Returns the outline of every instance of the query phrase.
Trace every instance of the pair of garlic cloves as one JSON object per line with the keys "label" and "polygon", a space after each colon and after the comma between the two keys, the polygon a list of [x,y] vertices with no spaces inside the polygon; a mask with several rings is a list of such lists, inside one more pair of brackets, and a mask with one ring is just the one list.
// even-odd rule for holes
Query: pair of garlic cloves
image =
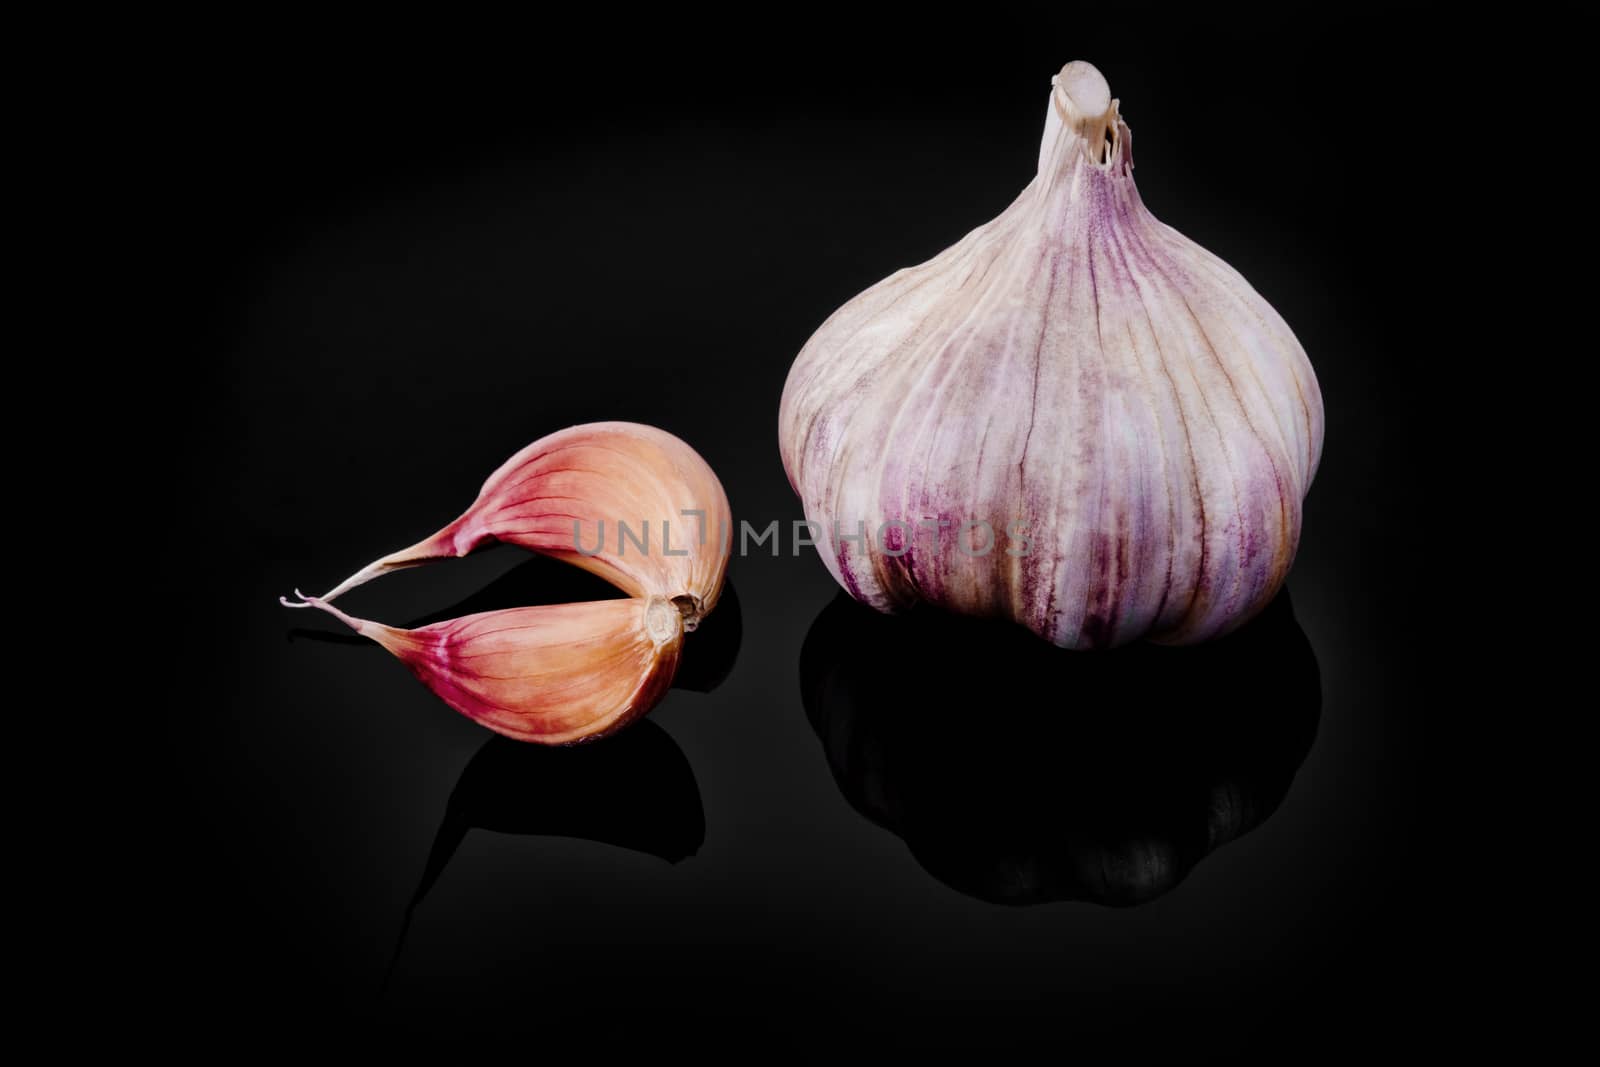
{"label": "pair of garlic cloves", "polygon": [[[707,463],[680,439],[650,426],[616,422],[577,426],[551,435],[525,448],[492,474],[467,512],[429,538],[370,564],[323,596],[281,600],[286,607],[320,609],[384,647],[457,711],[494,731],[521,740],[561,745],[606,735],[645,713],[665,695],[679,666],[684,639],[715,606],[723,588],[728,558],[727,539],[713,533],[728,530],[730,511],[725,493]],[[496,541],[513,544],[589,569],[628,594],[626,599],[505,609],[405,630],[352,616],[331,603],[340,594],[391,571],[461,556]],[[618,527],[647,529],[678,521],[701,535],[685,537],[672,552],[644,550]]]}

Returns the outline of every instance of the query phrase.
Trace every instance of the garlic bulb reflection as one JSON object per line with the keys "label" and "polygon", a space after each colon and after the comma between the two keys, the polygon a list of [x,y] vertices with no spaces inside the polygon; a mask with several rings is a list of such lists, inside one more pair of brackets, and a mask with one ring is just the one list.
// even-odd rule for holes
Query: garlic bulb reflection
{"label": "garlic bulb reflection", "polygon": [[1315,473],[1324,435],[1321,398],[1310,363],[1282,318],[1230,267],[1149,214],[1132,179],[1131,133],[1098,70],[1075,61],[1054,79],[1036,177],[1006,211],[930,261],[892,275],[838,309],[806,344],[789,374],[779,418],[783,461],[830,572],[854,597],[887,612],[925,601],[964,614],[1011,617],[1061,647],[1105,647],[1142,638],[1185,644],[1222,635],[1261,609],[1283,584],[1299,539],[1302,501]]}

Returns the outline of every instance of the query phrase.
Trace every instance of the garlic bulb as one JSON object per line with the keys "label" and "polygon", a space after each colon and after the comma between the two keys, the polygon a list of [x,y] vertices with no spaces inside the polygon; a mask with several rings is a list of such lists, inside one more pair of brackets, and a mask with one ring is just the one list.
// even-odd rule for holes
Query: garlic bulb
{"label": "garlic bulb", "polygon": [[1229,631],[1266,605],[1285,579],[1298,543],[1302,502],[1321,456],[1323,417],[1318,384],[1305,354],[1280,316],[1227,264],[1151,216],[1132,179],[1131,134],[1099,70],[1073,61],[1054,78],[1036,177],[1004,212],[928,262],[897,272],[842,306],[812,336],[789,373],[780,411],[780,448],[826,566],[851,596],[886,612],[925,602],[964,614],[1010,617],[1060,647],[1109,647],[1142,638],[1169,643],[1199,642]]}

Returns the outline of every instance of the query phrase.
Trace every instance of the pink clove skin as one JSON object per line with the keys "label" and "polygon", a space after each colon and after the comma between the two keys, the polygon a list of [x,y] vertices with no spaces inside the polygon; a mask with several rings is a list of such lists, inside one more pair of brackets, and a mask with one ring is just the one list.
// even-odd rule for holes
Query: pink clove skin
{"label": "pink clove skin", "polygon": [[[464,555],[497,541],[513,544],[572,563],[598,574],[633,597],[661,597],[678,603],[687,631],[715,606],[725,577],[731,531],[731,510],[719,480],[701,457],[678,437],[652,427],[622,421],[580,425],[550,435],[522,449],[490,476],[467,511],[430,537],[367,565],[316,600],[325,602],[388,572]],[[622,536],[622,522],[646,547]]]}
{"label": "pink clove skin", "polygon": [[490,729],[518,740],[558,746],[591,740],[616,731],[657,704],[669,688],[678,665],[685,626],[680,606],[660,597],[529,607],[481,613],[409,630],[352,617],[320,597],[307,597],[296,590],[297,601],[279,598],[284,607],[323,610],[394,654],[432,691],[460,713]]}

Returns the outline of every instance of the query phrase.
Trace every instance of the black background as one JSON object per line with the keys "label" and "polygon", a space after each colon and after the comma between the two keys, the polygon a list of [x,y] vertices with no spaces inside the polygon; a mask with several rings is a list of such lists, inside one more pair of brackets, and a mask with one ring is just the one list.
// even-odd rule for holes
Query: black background
{"label": "black background", "polygon": [[[1171,24],[1155,15],[1101,27],[993,12],[942,33],[810,16],[787,28],[633,24],[627,36],[486,26],[434,36],[265,31],[142,72],[153,93],[141,166],[154,187],[145,219],[165,250],[171,404],[156,433],[172,472],[146,499],[207,537],[164,546],[183,658],[158,672],[165,714],[131,855],[139,885],[118,898],[132,934],[127,977],[160,968],[157,989],[126,988],[182,1034],[284,1039],[311,1025],[353,1022],[364,1037],[531,1038],[641,1047],[851,1050],[864,1045],[1214,1053],[1417,1041],[1427,1032],[1414,991],[1437,977],[1412,626],[1402,620],[1417,543],[1404,320],[1396,287],[1415,267],[1404,248],[1373,255],[1401,205],[1373,173],[1393,164],[1369,87],[1404,96],[1417,73],[1400,47],[1356,20]],[[452,518],[505,456],[550,430],[599,418],[647,421],[685,437],[720,474],[739,519],[800,518],[774,440],[778,398],[793,355],[834,307],[893,270],[927,259],[1003,208],[1032,176],[1051,75],[1071,57],[1099,65],[1134,132],[1140,191],[1152,212],[1236,266],[1293,326],[1319,373],[1328,438],[1289,591],[1320,668],[1322,705],[1315,741],[1278,812],[1153,902],[1130,909],[1075,902],[1006,909],[955,892],[845,802],[800,700],[799,648],[836,588],[812,554],[734,560],[743,642],[730,676],[710,694],[676,691],[651,715],[692,766],[706,825],[698,853],[676,863],[582,839],[471,831],[415,913],[404,949],[384,983],[404,914],[458,778],[490,736],[444,707],[378,649],[293,635],[292,628],[336,630],[277,608],[278,593],[317,589]],[[473,559],[400,574],[350,595],[347,610],[396,623],[446,609],[520,565],[520,552],[502,548]],[[1116,699],[1014,691],[1002,677],[973,718],[1026,738],[1029,715],[1119,716]],[[1194,695],[1192,715],[1227,717],[1233,697],[1219,688]],[[518,592],[568,580],[535,568],[512,580]],[[944,661],[916,669],[981,673],[984,664]]]}

